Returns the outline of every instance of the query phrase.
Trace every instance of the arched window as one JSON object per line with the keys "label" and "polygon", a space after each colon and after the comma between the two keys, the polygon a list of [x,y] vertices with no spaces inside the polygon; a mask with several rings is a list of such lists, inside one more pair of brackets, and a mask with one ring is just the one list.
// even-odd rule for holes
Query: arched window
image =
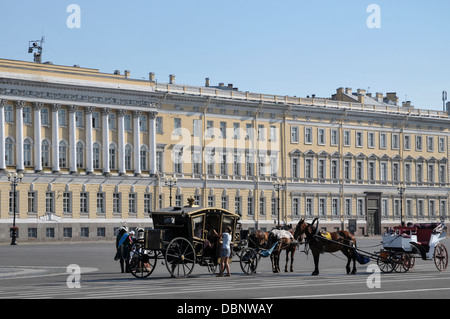
{"label": "arched window", "polygon": [[32,166],[32,143],[28,138],[24,140],[23,152],[24,160],[24,165],[25,167],[29,167]]}
{"label": "arched window", "polygon": [[8,137],[8,138],[5,139],[5,157],[6,165],[10,166],[14,165],[14,155],[13,157],[14,151],[14,144],[12,139]]}
{"label": "arched window", "polygon": [[147,147],[143,145],[140,149],[140,162],[141,170],[144,171],[148,170],[147,164],[148,160],[148,154]]}
{"label": "arched window", "polygon": [[59,146],[59,165],[61,168],[65,168],[68,167],[67,154],[67,146],[65,142],[64,141],[60,141]]}
{"label": "arched window", "polygon": [[130,145],[126,145],[125,150],[125,169],[127,170],[131,170],[132,168],[132,147]]}
{"label": "arched window", "polygon": [[84,166],[84,146],[82,142],[78,142],[76,145],[76,152],[77,168],[83,168]]}
{"label": "arched window", "polygon": [[49,167],[50,165],[50,146],[48,141],[47,140],[43,140],[41,146],[41,152],[42,166],[45,167]]}
{"label": "arched window", "polygon": [[109,163],[110,169],[116,169],[116,148],[115,144],[111,143],[109,146]]}
{"label": "arched window", "polygon": [[100,161],[100,147],[98,143],[94,143],[93,146],[93,168],[95,169],[99,169],[101,164]]}

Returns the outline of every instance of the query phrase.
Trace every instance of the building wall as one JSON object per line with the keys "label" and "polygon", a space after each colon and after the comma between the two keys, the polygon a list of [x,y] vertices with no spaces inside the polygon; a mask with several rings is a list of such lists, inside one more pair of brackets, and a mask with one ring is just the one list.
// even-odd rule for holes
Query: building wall
{"label": "building wall", "polygon": [[[7,242],[13,215],[11,188],[5,173],[19,170],[25,175],[17,190],[17,223],[19,227],[19,241],[32,241],[114,239],[114,229],[124,224],[130,227],[153,227],[149,212],[170,205],[170,189],[164,181],[169,177],[177,177],[177,184],[172,190],[172,205],[185,205],[189,197],[196,197],[199,205],[223,207],[241,214],[244,229],[270,229],[278,220],[278,197],[281,223],[296,224],[300,218],[320,218],[320,226],[329,230],[347,228],[349,219],[357,219],[357,235],[367,234],[368,194],[379,194],[382,231],[400,223],[400,207],[405,222],[431,222],[448,219],[449,203],[449,119],[447,113],[418,110],[406,111],[398,107],[360,104],[352,102],[267,96],[208,88],[157,84],[101,73],[96,70],[44,65],[0,59],[0,132],[7,143],[0,145],[0,155],[9,156],[8,148],[12,147],[12,161],[1,164],[0,180],[0,242]],[[49,163],[39,166],[44,140],[49,144]],[[82,163],[75,161],[78,142],[82,145]],[[95,166],[94,143],[99,145],[99,167]],[[22,167],[19,158],[26,159],[28,143],[31,160]],[[54,153],[67,155],[65,161],[55,161]],[[141,148],[146,150],[145,166],[140,161]],[[115,149],[115,160],[110,164],[110,145]],[[397,189],[405,186],[405,194],[402,202]],[[49,122],[35,121],[46,112]],[[279,182],[284,187],[277,193],[273,182]],[[180,156],[180,166],[173,162]],[[422,180],[417,174],[422,166]],[[421,137],[422,148],[416,147]],[[125,152],[128,146],[131,150],[130,156]],[[202,160],[194,165],[194,158]]]}

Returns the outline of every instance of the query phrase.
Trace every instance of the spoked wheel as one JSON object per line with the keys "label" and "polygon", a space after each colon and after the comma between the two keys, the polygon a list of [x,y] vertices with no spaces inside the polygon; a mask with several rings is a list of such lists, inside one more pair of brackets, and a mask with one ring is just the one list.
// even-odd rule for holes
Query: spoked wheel
{"label": "spoked wheel", "polygon": [[440,243],[435,246],[434,255],[434,262],[436,266],[437,269],[442,272],[446,270],[448,265],[448,253],[446,247],[442,244]]}
{"label": "spoked wheel", "polygon": [[258,262],[258,255],[256,251],[251,248],[247,248],[242,251],[240,258],[240,265],[243,272],[248,275],[255,273],[257,268]]}
{"label": "spoked wheel", "polygon": [[196,256],[194,249],[192,245],[187,239],[179,237],[172,240],[169,244],[166,250],[165,259],[165,263],[168,270],[171,275],[176,278],[185,278],[189,276],[192,272],[195,264]]}
{"label": "spoked wheel", "polygon": [[408,271],[411,267],[411,259],[409,254],[404,252],[398,252],[394,254],[393,259],[395,266],[394,270],[399,273],[403,273]]}
{"label": "spoked wheel", "polygon": [[392,254],[386,251],[381,251],[377,260],[377,264],[382,272],[385,273],[389,273],[393,271],[395,267],[396,266],[392,257]]}
{"label": "spoked wheel", "polygon": [[149,251],[142,253],[135,253],[133,257],[130,262],[131,274],[137,278],[146,278],[151,275],[154,270],[156,266],[157,261],[157,257],[158,251]]}

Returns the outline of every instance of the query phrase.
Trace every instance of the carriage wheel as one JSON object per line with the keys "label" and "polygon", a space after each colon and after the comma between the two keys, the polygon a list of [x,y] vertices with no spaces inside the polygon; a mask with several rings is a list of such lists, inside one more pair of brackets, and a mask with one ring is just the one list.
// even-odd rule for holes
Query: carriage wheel
{"label": "carriage wheel", "polygon": [[251,248],[247,248],[242,251],[240,258],[240,265],[242,270],[245,274],[249,275],[256,272],[257,267],[258,263],[258,256],[257,252],[253,249]]}
{"label": "carriage wheel", "polygon": [[150,251],[146,253],[138,253],[134,255],[130,262],[131,273],[134,277],[139,278],[145,278],[151,275],[154,270],[156,266],[158,251]]}
{"label": "carriage wheel", "polygon": [[168,270],[171,275],[176,278],[183,278],[187,277],[192,273],[195,263],[196,259],[196,255],[193,246],[187,239],[179,237],[181,238],[176,238],[171,241],[166,250],[165,257],[165,263]]}
{"label": "carriage wheel", "polygon": [[442,272],[446,270],[448,265],[448,253],[446,247],[442,244],[440,243],[435,246],[434,255],[434,261],[436,266],[438,270]]}
{"label": "carriage wheel", "polygon": [[398,252],[394,254],[393,258],[395,266],[394,270],[399,273],[403,273],[408,271],[411,267],[411,259],[409,254],[404,252]]}
{"label": "carriage wheel", "polygon": [[393,271],[395,267],[395,264],[392,258],[392,254],[386,251],[382,252],[380,252],[380,254],[377,260],[377,264],[382,272],[385,273],[389,273]]}

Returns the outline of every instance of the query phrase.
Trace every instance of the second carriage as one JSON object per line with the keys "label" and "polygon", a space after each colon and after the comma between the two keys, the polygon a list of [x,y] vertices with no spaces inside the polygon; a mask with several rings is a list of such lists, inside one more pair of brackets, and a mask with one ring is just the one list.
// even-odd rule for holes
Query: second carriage
{"label": "second carriage", "polygon": [[144,237],[139,240],[130,263],[131,273],[137,278],[146,278],[153,272],[159,260],[163,261],[172,277],[181,278],[188,277],[193,271],[195,264],[207,267],[212,273],[217,273],[221,243],[217,240],[212,239],[213,228],[218,233],[230,225],[234,250],[238,249],[240,242],[239,215],[221,208],[203,208],[193,205],[192,199],[186,207],[170,207],[152,212],[152,216],[154,229],[145,231]]}

